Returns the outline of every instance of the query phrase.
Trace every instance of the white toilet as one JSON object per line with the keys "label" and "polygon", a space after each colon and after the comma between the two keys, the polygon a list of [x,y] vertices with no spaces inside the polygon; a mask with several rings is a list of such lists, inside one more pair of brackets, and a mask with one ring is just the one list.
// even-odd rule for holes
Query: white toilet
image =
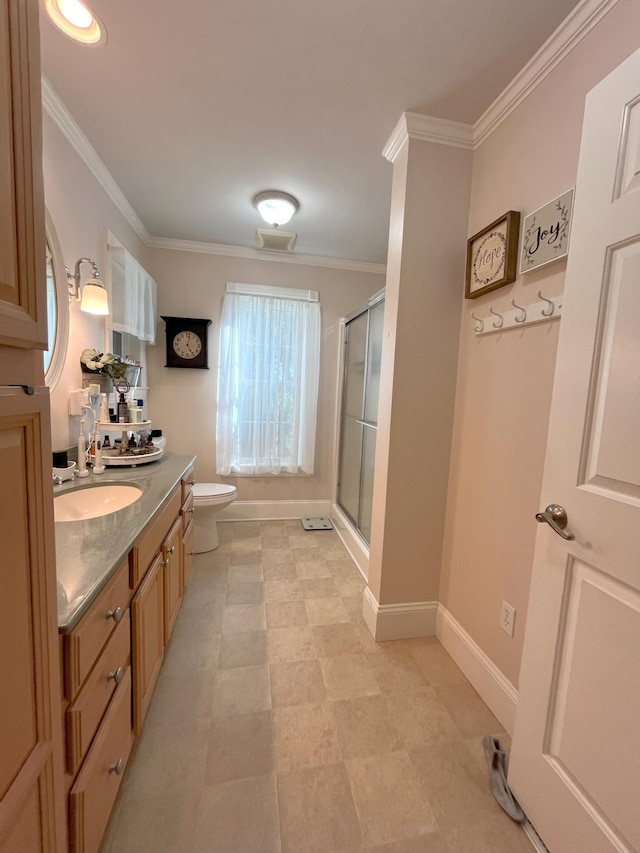
{"label": "white toilet", "polygon": [[198,554],[210,551],[218,547],[219,541],[215,515],[234,501],[237,495],[236,486],[218,483],[195,483],[193,487],[194,505],[194,526],[193,553]]}

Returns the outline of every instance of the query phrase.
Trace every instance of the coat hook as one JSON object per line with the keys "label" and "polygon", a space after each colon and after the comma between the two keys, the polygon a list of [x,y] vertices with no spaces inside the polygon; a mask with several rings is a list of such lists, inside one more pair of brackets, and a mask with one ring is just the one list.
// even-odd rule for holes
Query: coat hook
{"label": "coat hook", "polygon": [[491,305],[489,308],[490,313],[494,314],[495,316],[499,318],[499,322],[494,320],[493,327],[497,329],[502,327],[503,323],[503,316],[494,310]]}
{"label": "coat hook", "polygon": [[514,318],[516,323],[521,323],[525,322],[527,314],[526,308],[523,307],[516,304],[512,298],[511,302],[513,306],[522,313]]}
{"label": "coat hook", "polygon": [[475,331],[478,332],[482,332],[484,328],[484,322],[481,318],[477,318],[472,311],[471,314],[472,318],[476,321]]}
{"label": "coat hook", "polygon": [[543,316],[548,317],[553,315],[555,308],[554,302],[542,296],[540,289],[537,293],[538,298],[547,303],[549,307],[548,310],[542,309],[541,312]]}

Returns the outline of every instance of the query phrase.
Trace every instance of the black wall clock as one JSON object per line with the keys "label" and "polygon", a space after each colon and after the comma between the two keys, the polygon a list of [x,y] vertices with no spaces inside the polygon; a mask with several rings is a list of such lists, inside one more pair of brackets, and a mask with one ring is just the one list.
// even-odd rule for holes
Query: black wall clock
{"label": "black wall clock", "polygon": [[210,319],[201,319],[166,316],[161,316],[166,323],[166,367],[189,368],[208,369],[207,328],[211,321]]}

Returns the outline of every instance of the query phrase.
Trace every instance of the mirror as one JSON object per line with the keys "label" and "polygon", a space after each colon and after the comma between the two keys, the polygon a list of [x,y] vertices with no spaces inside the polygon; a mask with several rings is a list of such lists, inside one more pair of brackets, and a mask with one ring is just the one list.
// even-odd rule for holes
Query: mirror
{"label": "mirror", "polygon": [[43,360],[46,385],[53,389],[59,380],[66,359],[69,325],[69,304],[66,271],[58,238],[50,215],[46,210],[46,272],[47,292],[48,348],[43,354]]}

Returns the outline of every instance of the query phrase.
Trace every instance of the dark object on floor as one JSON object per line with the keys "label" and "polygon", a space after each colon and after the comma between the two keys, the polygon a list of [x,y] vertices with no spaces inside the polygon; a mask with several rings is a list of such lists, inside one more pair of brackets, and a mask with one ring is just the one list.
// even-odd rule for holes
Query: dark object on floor
{"label": "dark object on floor", "polygon": [[489,767],[489,781],[491,790],[495,798],[504,811],[516,822],[521,823],[525,820],[525,815],[509,788],[506,777],[506,756],[498,739],[488,736],[483,739],[483,744]]}
{"label": "dark object on floor", "polygon": [[330,530],[334,528],[331,521],[328,517],[309,517],[305,518],[301,518],[301,520],[304,530]]}

